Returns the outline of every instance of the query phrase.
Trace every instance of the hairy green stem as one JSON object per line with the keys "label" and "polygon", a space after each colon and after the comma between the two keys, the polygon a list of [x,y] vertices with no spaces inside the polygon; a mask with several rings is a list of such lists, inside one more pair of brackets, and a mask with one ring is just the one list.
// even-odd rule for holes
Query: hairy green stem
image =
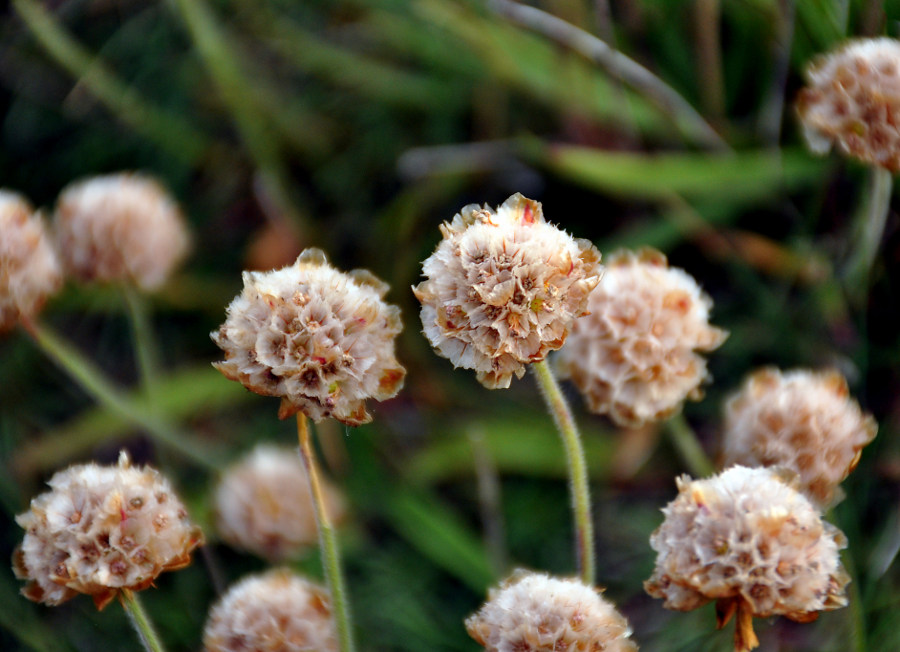
{"label": "hairy green stem", "polygon": [[573,513],[575,523],[576,553],[580,575],[585,584],[592,586],[595,580],[594,537],[589,483],[582,442],[570,409],[546,360],[531,364],[538,385],[560,433],[566,452],[570,481],[570,489]]}
{"label": "hairy green stem", "polygon": [[130,621],[138,635],[144,648],[148,652],[166,652],[146,612],[140,602],[137,595],[129,589],[123,589],[120,593],[120,600]]}
{"label": "hairy green stem", "polygon": [[343,652],[351,652],[355,649],[349,605],[342,572],[339,551],[335,533],[328,514],[319,478],[319,473],[311,443],[306,416],[302,412],[297,414],[297,428],[301,459],[306,469],[311,492],[318,529],[319,539],[325,576],[331,595],[333,614],[339,638],[339,649]]}
{"label": "hairy green stem", "polygon": [[700,444],[694,431],[687,422],[682,413],[678,413],[666,422],[666,428],[677,451],[691,473],[697,478],[710,477],[714,472],[714,466]]}

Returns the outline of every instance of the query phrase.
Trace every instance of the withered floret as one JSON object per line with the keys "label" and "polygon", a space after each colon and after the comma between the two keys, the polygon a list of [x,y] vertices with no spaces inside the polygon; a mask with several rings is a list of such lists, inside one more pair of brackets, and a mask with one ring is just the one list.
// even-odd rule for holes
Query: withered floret
{"label": "withered floret", "polygon": [[862,412],[858,403],[850,397],[846,380],[835,370],[820,372],[797,370],[783,374],[776,368],[764,368],[750,375],[740,390],[727,401],[725,408],[724,443],[724,465],[787,467],[799,475],[799,488],[817,505],[825,509],[833,504],[840,484],[857,464],[862,450],[876,435],[877,425],[873,417]]}
{"label": "withered floret", "polygon": [[325,589],[293,574],[288,569],[276,569],[263,574],[246,577],[231,588],[212,609],[205,627],[203,640],[205,652],[330,652],[338,650],[337,637],[331,617],[330,599]]}
{"label": "withered floret", "polygon": [[526,364],[543,360],[549,351],[556,350],[563,345],[575,319],[586,313],[587,295],[599,282],[602,271],[599,252],[589,241],[575,239],[544,220],[541,204],[516,193],[495,210],[487,206],[467,205],[451,221],[440,226],[444,238],[435,251],[423,264],[424,281],[412,289],[422,305],[421,317],[426,337],[439,354],[449,359],[455,366],[475,370],[479,381],[487,388],[508,388],[513,375],[523,376]]}
{"label": "withered floret", "polygon": [[14,555],[14,570],[17,577],[28,581],[22,592],[28,599],[57,606],[80,593],[91,595],[98,608],[103,608],[122,589],[141,590],[150,586],[161,572],[183,568],[190,563],[190,552],[204,540],[201,531],[191,523],[184,507],[165,478],[149,467],[134,468],[123,450],[117,466],[77,465],[54,475],[48,483],[52,490],[32,499],[30,509],[15,519],[27,531],[24,540]]}
{"label": "withered floret", "polygon": [[252,392],[281,398],[279,417],[286,418],[300,411],[317,422],[331,416],[347,425],[356,426],[372,420],[365,406],[365,399],[384,400],[395,396],[402,386],[406,371],[395,358],[394,339],[402,329],[398,307],[383,302],[388,286],[364,269],[343,273],[330,266],[320,249],[306,249],[293,265],[267,272],[243,272],[244,290],[228,305],[226,322],[210,336],[225,353],[225,360],[213,365],[227,377],[240,382]]}
{"label": "withered floret", "polygon": [[489,652],[556,652],[562,650],[572,650],[618,652],[635,652],[638,648],[629,638],[631,631],[625,618],[593,588],[587,586],[575,579],[554,578],[546,574],[518,571],[498,587],[490,590],[488,600],[479,611],[469,617],[465,623],[468,633]]}
{"label": "withered floret", "polygon": [[576,321],[567,343],[557,355],[555,362],[562,378],[570,378],[584,397],[591,412],[607,415],[620,426],[637,427],[645,423],[665,419],[680,409],[683,400],[702,398],[701,385],[708,377],[705,359],[695,351],[713,351],[725,340],[727,333],[709,324],[710,298],[702,292],[694,279],[683,270],[669,267],[665,256],[652,248],[635,252],[620,250],[610,255],[603,280],[590,294],[587,306],[590,314]]}

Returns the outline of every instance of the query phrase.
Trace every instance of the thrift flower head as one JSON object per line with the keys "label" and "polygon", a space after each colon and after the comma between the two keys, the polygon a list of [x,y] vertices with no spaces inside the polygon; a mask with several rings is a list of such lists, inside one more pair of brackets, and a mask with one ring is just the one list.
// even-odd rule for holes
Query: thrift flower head
{"label": "thrift flower head", "polygon": [[32,499],[30,510],[16,517],[17,523],[26,530],[25,538],[14,557],[14,570],[17,576],[28,581],[22,592],[28,599],[56,606],[80,593],[91,595],[99,609],[105,606],[120,589],[141,590],[150,586],[161,572],[181,568],[189,564],[191,551],[203,541],[202,532],[190,523],[186,511],[167,480],[152,468],[134,468],[123,451],[116,466],[77,465],[54,475],[48,483],[52,490]]}
{"label": "thrift flower head", "polygon": [[886,168],[894,172],[900,170],[900,94],[900,41],[889,38],[852,40],[836,51],[818,58],[806,71],[808,86],[798,95],[797,108],[810,149],[818,153],[826,153],[834,143],[846,154],[865,162]]}
{"label": "thrift flower head", "polygon": [[22,197],[9,191],[0,190],[0,332],[13,328],[21,317],[31,318],[38,313],[47,298],[58,290],[63,282],[57,255],[50,242],[42,219]]}
{"label": "thrift flower head", "polygon": [[425,335],[439,354],[447,358],[456,366],[475,370],[479,381],[487,388],[509,387],[512,375],[523,376],[525,364],[543,360],[548,352],[562,346],[576,318],[586,314],[587,295],[599,282],[602,271],[599,252],[589,241],[575,239],[545,221],[540,203],[515,194],[495,211],[487,206],[467,205],[451,221],[440,226],[444,239],[423,265],[423,273],[428,279],[412,289],[422,305],[421,314]]}
{"label": "thrift flower head", "polygon": [[67,271],[82,281],[120,282],[133,283],[145,290],[153,290],[162,285],[188,252],[189,237],[182,214],[174,201],[160,184],[150,178],[130,172],[92,178],[71,184],[59,196],[56,211],[56,231],[60,254]]}
{"label": "thrift flower head", "polygon": [[[687,612],[715,599],[725,622],[736,607],[750,621],[752,616],[766,617],[780,615],[802,622],[814,619],[820,611],[846,606],[845,586],[849,580],[839,559],[839,550],[845,547],[845,538],[839,530],[822,520],[818,511],[808,500],[785,481],[784,474],[769,469],[735,466],[710,479],[696,480],[683,476],[677,480],[679,495],[663,511],[666,519],[650,538],[651,547],[658,553],[655,571],[644,587],[649,594],[665,600],[665,608]],[[751,644],[740,649],[755,647]]]}
{"label": "thrift flower head", "polygon": [[740,464],[751,466],[779,466],[789,468],[799,475],[800,489],[816,504],[825,507],[832,505],[839,484],[855,467],[861,454],[861,449],[875,437],[877,425],[871,415],[864,414],[857,402],[850,398],[846,380],[837,371],[815,372],[800,370],[783,374],[773,367],[756,371],[747,379],[740,391],[730,398],[725,406],[724,459],[725,465]]}
{"label": "thrift flower head", "polygon": [[491,589],[488,600],[479,611],[468,618],[465,623],[468,633],[489,652],[528,651],[532,652],[570,650],[621,652],[635,652],[638,648],[629,638],[631,631],[625,618],[594,589],[574,579],[558,579],[545,574],[518,571],[498,588]]}
{"label": "thrift flower head", "polygon": [[[271,561],[280,561],[294,557],[317,542],[317,526],[306,471],[296,451],[260,444],[247,456],[225,472],[215,492],[216,525],[222,539],[234,546],[254,553]],[[343,518],[344,505],[339,493],[330,484],[322,484],[328,515],[333,522],[339,522]]]}
{"label": "thrift flower head", "polygon": [[293,265],[268,272],[247,272],[243,274],[244,290],[228,307],[226,321],[211,337],[225,353],[225,361],[214,364],[223,374],[259,394],[281,397],[280,417],[285,418],[301,411],[317,422],[331,416],[348,425],[359,425],[372,420],[364,405],[367,398],[382,400],[393,397],[401,387],[406,372],[394,355],[394,339],[401,329],[399,309],[381,300],[389,287],[364,269],[343,273],[328,265],[323,251],[307,248]]}
{"label": "thrift flower head", "polygon": [[638,252],[620,251],[610,256],[603,282],[590,294],[587,307],[591,314],[576,321],[568,341],[556,358],[561,377],[571,378],[594,413],[608,414],[620,426],[637,427],[646,422],[664,419],[676,412],[687,397],[696,400],[702,397],[701,383],[708,378],[705,360],[695,351],[712,351],[727,338],[726,332],[709,325],[710,298],[701,291],[695,280],[681,269],[670,268],[664,255],[652,249],[644,249]]}
{"label": "thrift flower head", "polygon": [[329,652],[338,650],[337,636],[331,618],[330,600],[325,589],[293,574],[286,569],[275,569],[264,574],[247,577],[231,587],[211,611],[205,627],[203,641],[206,652]]}

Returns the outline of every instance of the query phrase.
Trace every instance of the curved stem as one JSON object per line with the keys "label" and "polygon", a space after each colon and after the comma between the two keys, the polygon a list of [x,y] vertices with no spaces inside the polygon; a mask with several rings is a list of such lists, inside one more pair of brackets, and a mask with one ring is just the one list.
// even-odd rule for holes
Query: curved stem
{"label": "curved stem", "polygon": [[324,571],[327,584],[331,593],[333,612],[339,640],[339,649],[343,652],[351,652],[355,649],[352,632],[352,625],[346,591],[342,574],[339,550],[334,530],[327,512],[314,454],[311,445],[306,416],[302,413],[297,413],[297,427],[301,458],[306,469],[315,511]]}
{"label": "curved stem", "polygon": [[669,419],[666,423],[667,430],[676,449],[692,475],[696,478],[710,477],[714,472],[714,467],[698,441],[696,434],[687,422],[681,412]]}
{"label": "curved stem", "polygon": [[138,367],[144,392],[149,396],[153,394],[159,377],[159,357],[151,323],[151,316],[147,301],[134,287],[127,286],[122,289],[126,304],[136,353]]}
{"label": "curved stem", "polygon": [[546,360],[531,364],[538,385],[557,426],[565,448],[570,478],[570,489],[575,526],[576,544],[576,554],[581,578],[586,585],[593,586],[595,573],[594,540],[589,483],[583,448],[577,428],[568,405]]}
{"label": "curved stem", "polygon": [[867,189],[868,203],[865,210],[859,214],[855,248],[851,255],[848,279],[863,296],[867,295],[870,272],[880,245],[890,207],[890,203],[893,186],[893,174],[883,167],[872,167]]}
{"label": "curved stem", "polygon": [[151,621],[135,593],[129,589],[122,589],[120,593],[120,600],[130,621],[138,635],[144,648],[148,652],[166,652],[155,630]]}

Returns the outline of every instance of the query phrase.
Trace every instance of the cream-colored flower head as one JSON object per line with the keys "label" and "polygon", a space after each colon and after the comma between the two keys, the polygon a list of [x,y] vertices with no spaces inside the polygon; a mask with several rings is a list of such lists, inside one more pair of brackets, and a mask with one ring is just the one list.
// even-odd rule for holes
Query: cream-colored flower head
{"label": "cream-colored flower head", "polygon": [[161,286],[188,252],[190,239],[181,211],[163,187],[155,179],[132,173],[121,173],[78,181],[64,189],[57,201],[55,224],[59,250],[66,270],[81,281],[119,282],[132,283],[145,290],[152,290]]}
{"label": "cream-colored flower head", "polygon": [[233,585],[212,609],[205,627],[203,640],[205,652],[329,652],[338,650],[337,638],[331,617],[330,599],[325,589],[293,574],[288,569],[276,569],[263,574],[250,576]]}
{"label": "cream-colored flower head", "polygon": [[886,168],[894,172],[900,170],[900,59],[900,41],[889,38],[852,40],[839,49],[816,59],[806,72],[808,86],[800,92],[797,102],[797,109],[808,144],[814,152],[825,153],[835,144],[846,154],[865,162]]}
{"label": "cream-colored flower head", "polygon": [[591,411],[607,415],[620,426],[637,427],[647,422],[661,420],[678,411],[685,398],[696,400],[702,397],[701,383],[708,378],[705,359],[695,351],[712,351],[726,339],[727,333],[708,324],[712,303],[693,278],[681,269],[669,268],[664,254],[651,249],[636,251],[618,251],[610,256],[603,280],[591,294],[588,301],[589,315],[576,321],[568,341],[555,359],[561,377],[571,379],[583,395]]}
{"label": "cream-colored flower head", "polygon": [[120,589],[141,590],[150,586],[161,572],[183,568],[190,563],[190,552],[204,540],[201,531],[189,521],[186,510],[167,480],[152,468],[134,468],[123,451],[116,466],[76,465],[54,475],[48,483],[52,490],[33,499],[29,510],[15,519],[27,532],[14,557],[14,567],[17,577],[28,581],[22,592],[28,599],[56,606],[80,593],[91,595],[99,609],[105,606]]}
{"label": "cream-colored flower head", "polygon": [[62,275],[57,255],[48,237],[44,222],[24,198],[15,193],[0,189],[0,332],[13,328],[21,317],[30,318],[39,312],[47,298],[56,292],[62,284]]}
{"label": "cream-colored flower head", "polygon": [[[317,526],[306,471],[296,451],[269,445],[259,445],[248,455],[224,473],[215,492],[216,527],[223,540],[235,547],[249,551],[274,562],[292,558],[318,542]],[[327,512],[332,522],[337,523],[344,517],[344,504],[338,491],[327,482],[322,485]]]}
{"label": "cream-colored flower head", "polygon": [[260,394],[281,397],[280,418],[302,412],[317,422],[330,416],[348,425],[359,425],[372,420],[364,405],[367,398],[382,400],[395,396],[402,386],[405,372],[394,355],[394,339],[401,329],[399,309],[382,301],[388,286],[364,269],[343,273],[330,266],[322,250],[306,249],[293,265],[268,272],[243,272],[244,290],[228,306],[226,322],[211,337],[225,353],[225,362],[213,363],[225,376]]}
{"label": "cream-colored flower head", "polygon": [[448,223],[441,225],[443,239],[435,251],[423,264],[423,274],[428,279],[412,289],[422,305],[421,314],[425,335],[439,354],[449,359],[455,366],[475,370],[479,381],[487,388],[508,388],[513,374],[521,378],[526,364],[543,360],[547,353],[562,346],[576,318],[586,314],[587,295],[599,282],[602,271],[599,252],[589,241],[575,239],[545,221],[540,203],[515,193],[495,211],[487,206],[467,205]]}
{"label": "cream-colored flower head", "polygon": [[559,579],[540,573],[517,571],[499,587],[491,590],[487,602],[465,622],[468,633],[489,652],[529,651],[533,652],[569,650],[620,652],[635,652],[638,648],[629,638],[631,631],[625,618],[593,588],[585,585],[576,579]]}
{"label": "cream-colored flower head", "polygon": [[814,619],[820,611],[846,606],[844,590],[849,579],[840,561],[839,552],[846,544],[843,534],[821,518],[819,511],[786,480],[787,471],[735,466],[712,478],[692,481],[687,475],[677,479],[679,494],[663,511],[666,519],[650,538],[651,547],[658,553],[655,571],[644,587],[651,596],[665,599],[665,608],[683,611],[692,610],[714,600],[719,602],[718,611],[727,619],[736,608],[747,619],[780,615],[802,622]]}
{"label": "cream-colored flower head", "polygon": [[858,403],[850,397],[846,380],[836,371],[817,372],[798,370],[783,374],[775,368],[764,368],[749,376],[741,389],[728,400],[725,407],[724,446],[724,464],[789,468],[799,475],[800,489],[820,507],[827,508],[833,503],[838,486],[855,467],[861,454],[861,449],[876,437],[877,425],[872,416],[862,412]]}

